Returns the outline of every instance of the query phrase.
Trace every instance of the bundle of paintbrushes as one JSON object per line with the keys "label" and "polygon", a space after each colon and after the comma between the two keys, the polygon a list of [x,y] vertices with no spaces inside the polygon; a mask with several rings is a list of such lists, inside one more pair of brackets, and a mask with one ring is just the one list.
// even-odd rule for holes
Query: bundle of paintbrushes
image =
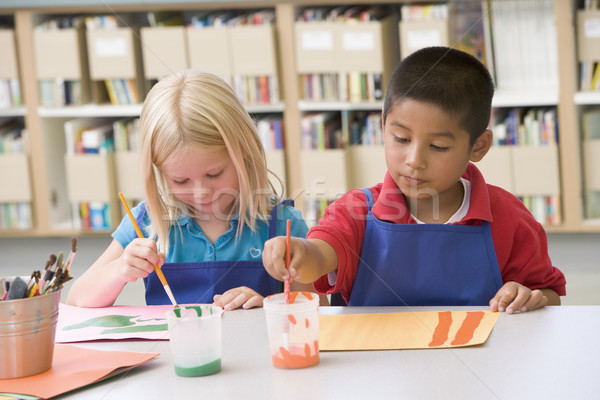
{"label": "bundle of paintbrushes", "polygon": [[71,251],[68,257],[65,259],[63,251],[59,252],[58,256],[51,254],[46,262],[42,272],[38,270],[33,272],[28,282],[17,276],[11,281],[3,279],[4,291],[1,300],[11,300],[37,296],[60,290],[67,281],[71,280],[70,269],[76,253],[77,243],[77,238],[71,238]]}

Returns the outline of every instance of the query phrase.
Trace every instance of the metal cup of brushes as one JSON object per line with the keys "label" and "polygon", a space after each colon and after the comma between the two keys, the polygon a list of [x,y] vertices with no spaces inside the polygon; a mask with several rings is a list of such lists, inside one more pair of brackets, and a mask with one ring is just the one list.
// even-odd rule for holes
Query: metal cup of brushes
{"label": "metal cup of brushes", "polygon": [[62,288],[64,283],[71,279],[69,270],[75,254],[76,239],[72,239],[72,252],[64,263],[62,251],[58,256],[51,255],[45,266],[44,272],[34,271],[30,277],[23,276],[0,278],[0,379],[14,379],[38,374],[49,370],[52,366],[55,336]]}

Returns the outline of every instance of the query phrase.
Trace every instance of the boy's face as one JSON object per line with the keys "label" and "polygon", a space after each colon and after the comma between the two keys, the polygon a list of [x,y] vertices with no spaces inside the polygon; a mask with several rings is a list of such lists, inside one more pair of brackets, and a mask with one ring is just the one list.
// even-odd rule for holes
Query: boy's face
{"label": "boy's face", "polygon": [[383,133],[387,168],[395,182],[408,200],[423,200],[437,197],[440,207],[455,203],[462,194],[457,188],[459,179],[465,171],[470,160],[477,161],[484,155],[473,154],[474,150],[479,145],[471,146],[469,133],[460,124],[459,119],[446,113],[433,104],[406,99],[395,105],[388,114],[383,128]]}

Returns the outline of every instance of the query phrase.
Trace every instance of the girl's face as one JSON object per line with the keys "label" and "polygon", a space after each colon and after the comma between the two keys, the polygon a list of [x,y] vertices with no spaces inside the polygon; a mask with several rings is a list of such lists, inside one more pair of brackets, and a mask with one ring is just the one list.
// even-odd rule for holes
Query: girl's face
{"label": "girl's face", "polygon": [[472,153],[474,148],[470,144],[469,132],[462,128],[458,119],[444,112],[437,106],[408,99],[395,105],[388,114],[384,127],[384,139],[386,162],[390,174],[407,199],[418,200],[438,198],[441,206],[454,203],[461,194],[457,189],[458,181],[466,169],[470,159],[476,160]]}
{"label": "girl's face", "polygon": [[234,206],[239,194],[239,183],[236,169],[226,149],[216,149],[198,146],[186,150],[179,156],[170,161],[163,164],[161,171],[165,177],[170,190],[176,198],[197,211],[200,215],[193,215],[197,219],[208,221],[228,221],[229,214]]}

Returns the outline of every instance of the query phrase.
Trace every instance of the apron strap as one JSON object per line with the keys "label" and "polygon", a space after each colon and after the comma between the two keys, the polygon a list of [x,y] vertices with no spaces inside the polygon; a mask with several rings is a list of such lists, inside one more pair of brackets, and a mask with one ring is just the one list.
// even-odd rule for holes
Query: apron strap
{"label": "apron strap", "polygon": [[365,194],[367,202],[368,210],[370,211],[374,203],[373,196],[371,191],[370,188],[361,189],[363,190],[361,191]]}
{"label": "apron strap", "polygon": [[294,207],[294,199],[284,199],[273,208],[271,212],[271,216],[269,224],[269,239],[270,239],[276,236],[277,222],[279,218],[279,210],[281,206],[287,206]]}

